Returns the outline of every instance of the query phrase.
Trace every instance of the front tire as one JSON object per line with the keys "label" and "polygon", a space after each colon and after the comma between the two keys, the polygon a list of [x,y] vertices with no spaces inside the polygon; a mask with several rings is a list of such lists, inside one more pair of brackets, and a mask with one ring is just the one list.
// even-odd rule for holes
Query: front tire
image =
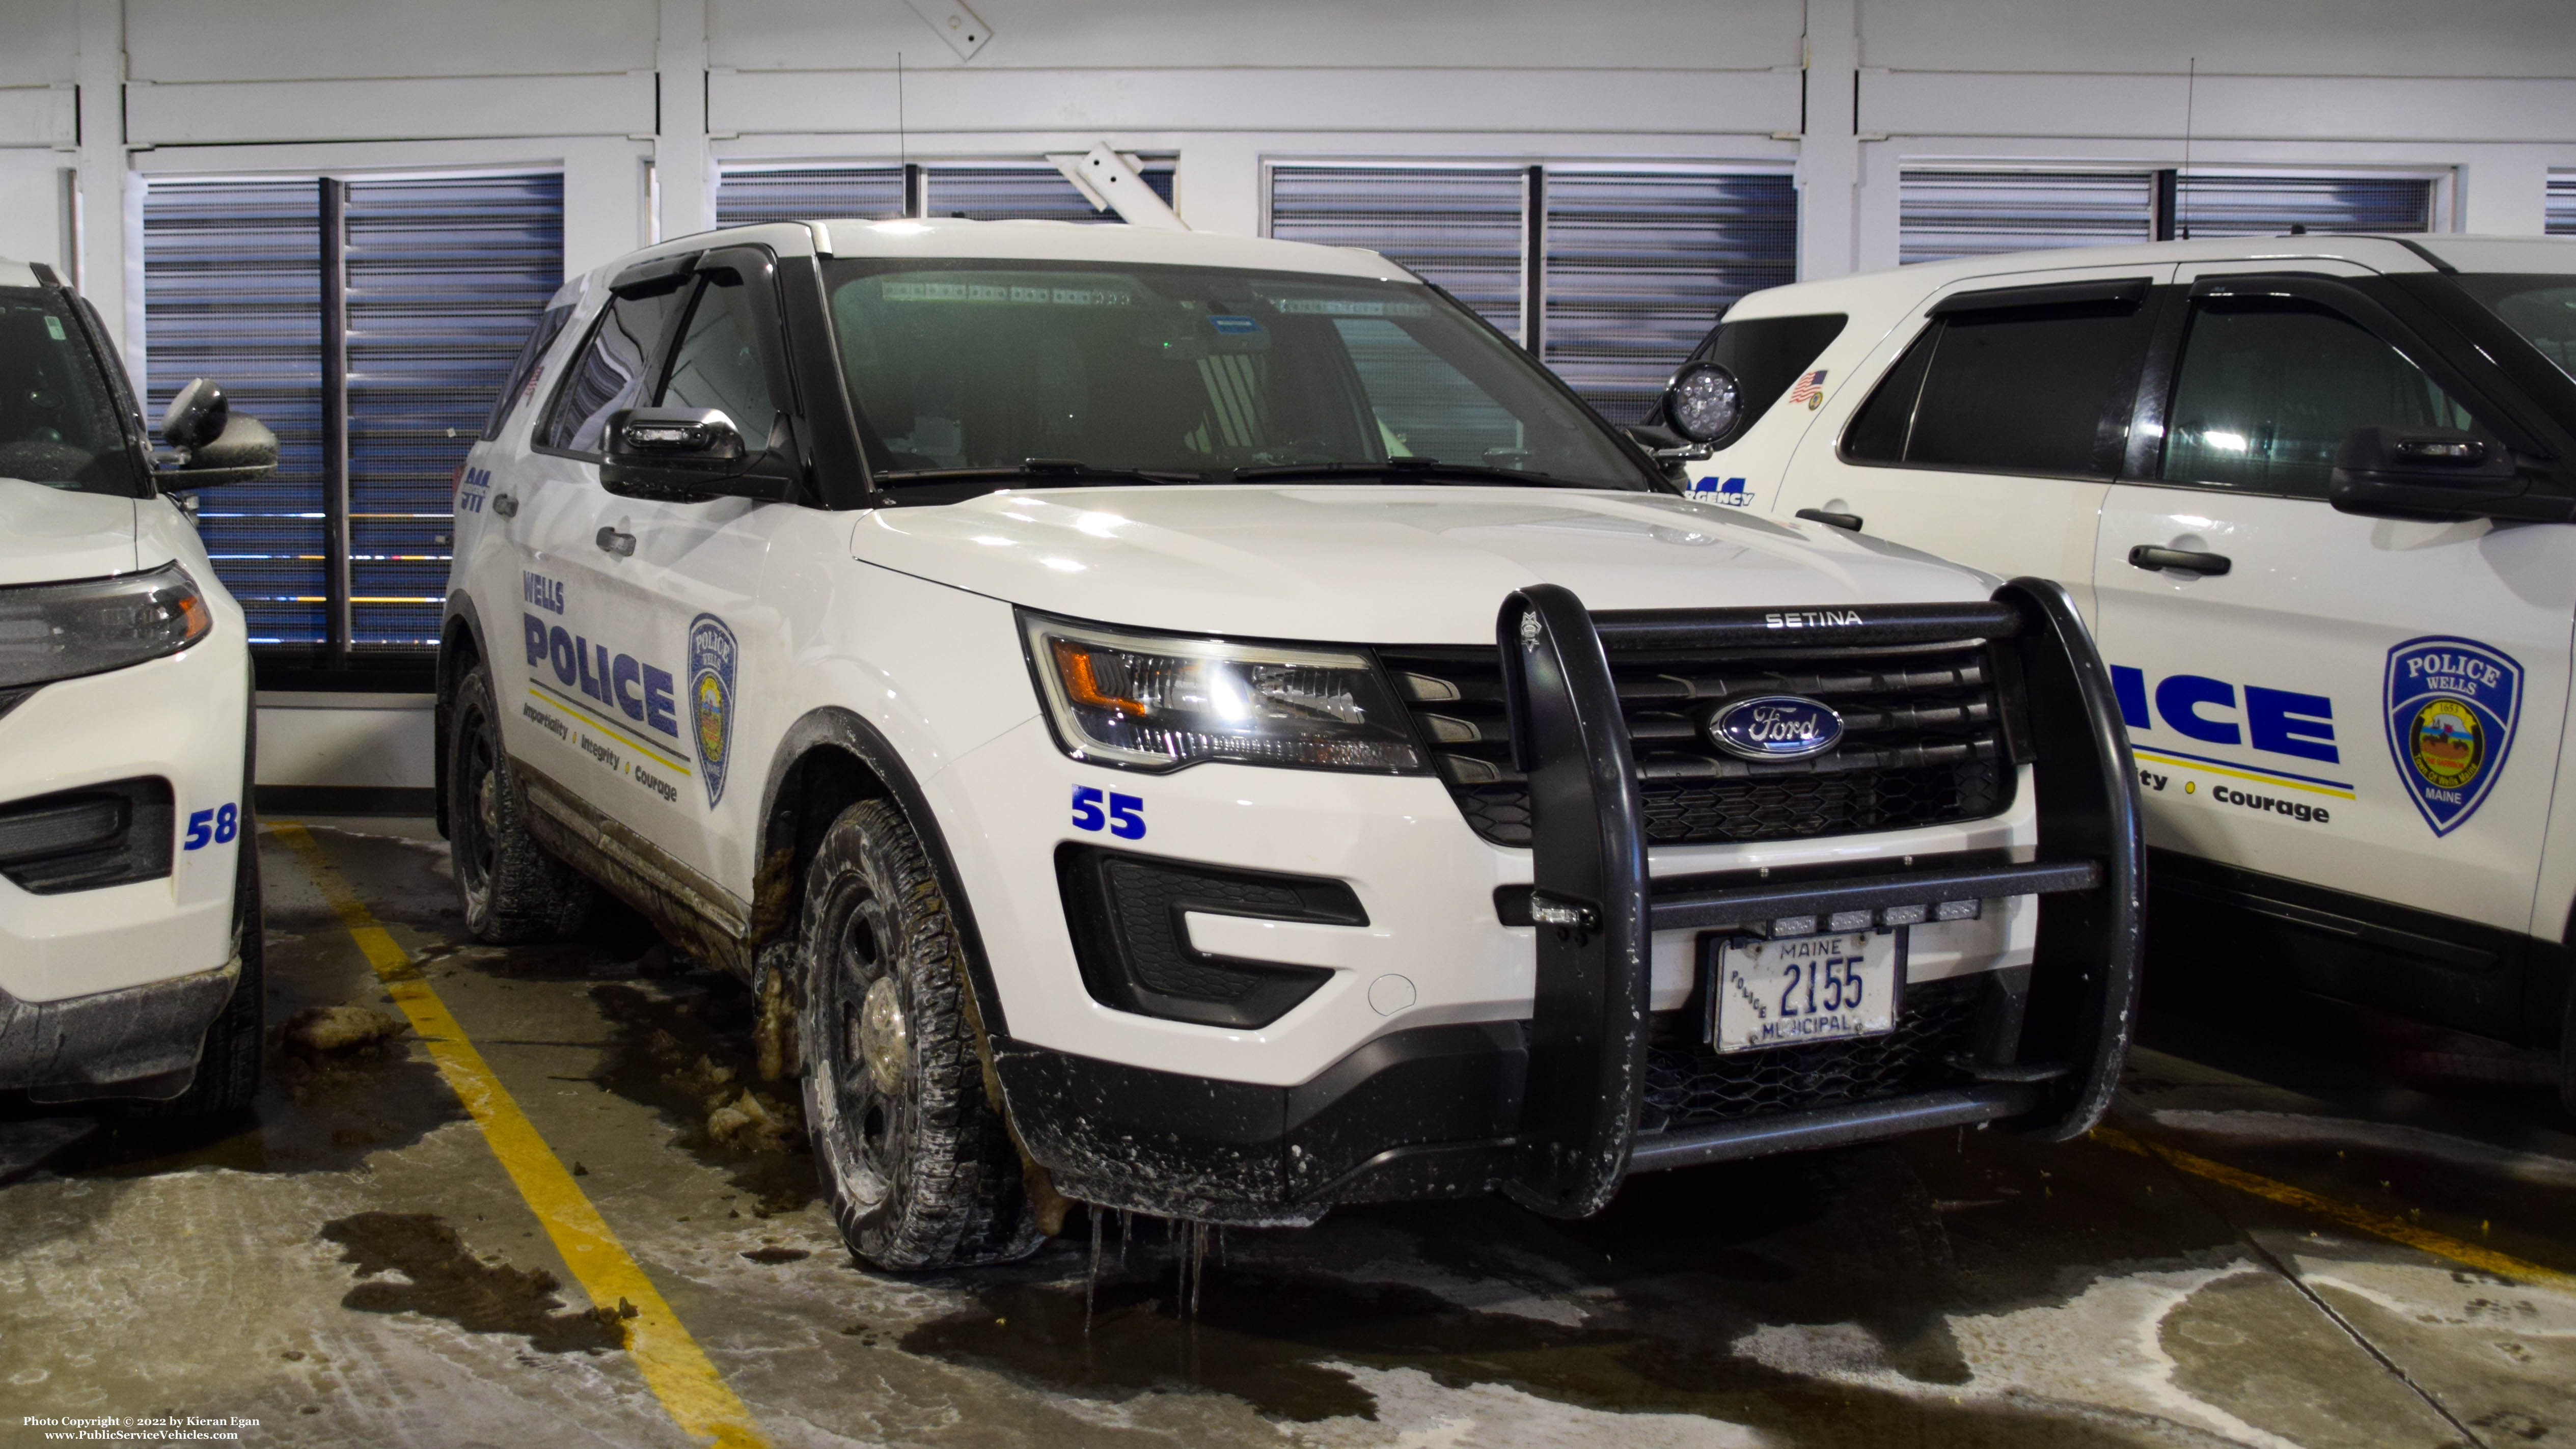
{"label": "front tire", "polygon": [[495,688],[487,666],[478,661],[461,680],[451,703],[448,821],[452,864],[467,927],[478,941],[498,945],[563,939],[578,930],[589,918],[597,894],[591,882],[544,850],[525,826],[530,807],[500,741]]}
{"label": "front tire", "polygon": [[826,1198],[851,1251],[873,1267],[900,1271],[1013,1261],[1033,1253],[1044,1239],[1023,1187],[1018,1154],[1000,1114],[990,1105],[963,993],[964,950],[948,903],[915,832],[892,802],[872,799],[848,808],[832,823],[807,873],[799,946],[798,1035],[806,1061],[805,1113]]}

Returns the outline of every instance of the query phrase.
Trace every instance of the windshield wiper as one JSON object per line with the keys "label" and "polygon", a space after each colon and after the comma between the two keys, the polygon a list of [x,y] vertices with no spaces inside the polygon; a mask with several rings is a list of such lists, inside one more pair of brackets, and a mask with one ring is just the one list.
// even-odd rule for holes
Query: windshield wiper
{"label": "windshield wiper", "polygon": [[1080,481],[1102,480],[1161,483],[1198,483],[1208,481],[1205,475],[1180,471],[1095,466],[1078,460],[1031,458],[1015,466],[997,466],[898,470],[874,474],[879,483],[921,483],[966,482],[1018,479]]}
{"label": "windshield wiper", "polygon": [[1261,466],[1235,469],[1230,480],[1240,482],[1342,477],[1424,477],[1436,479],[1493,482],[1516,486],[1571,487],[1599,486],[1530,471],[1477,464],[1445,463],[1432,458],[1408,457],[1376,462],[1339,462]]}

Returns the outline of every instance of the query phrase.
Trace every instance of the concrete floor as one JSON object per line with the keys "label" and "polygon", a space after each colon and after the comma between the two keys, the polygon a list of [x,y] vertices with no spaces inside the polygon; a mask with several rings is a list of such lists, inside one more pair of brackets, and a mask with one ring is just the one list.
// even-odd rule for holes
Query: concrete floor
{"label": "concrete floor", "polygon": [[[340,821],[312,833],[425,975],[774,1444],[1423,1446],[2548,1445],[2576,1436],[2576,1136],[2544,1091],[2394,1088],[2369,1060],[2154,1020],[2114,1119],[2133,1135],[2201,1155],[2201,1176],[2097,1141],[2046,1149],[1995,1132],[1931,1134],[1886,1146],[1639,1178],[1594,1222],[1548,1223],[1496,1201],[1340,1211],[1306,1232],[1232,1232],[1212,1254],[1196,1319],[1174,1314],[1174,1251],[1159,1223],[1115,1231],[1085,1330],[1086,1241],[1063,1241],[1016,1269],[912,1279],[863,1272],[839,1247],[802,1152],[709,1142],[708,1104],[749,1074],[741,992],[674,969],[631,927],[576,946],[501,951],[461,945],[444,850],[421,821]],[[15,1109],[0,1135],[0,1445],[42,1441],[21,1416],[173,1413],[256,1418],[243,1443],[475,1446],[686,1444],[417,1043],[407,1035],[374,1054],[278,1053],[256,1125],[211,1142]],[[375,976],[292,852],[266,840],[271,1022],[318,1004],[389,1005]],[[2517,1281],[2344,1224],[2388,1223],[2553,1270]],[[2210,1178],[2213,1162],[2271,1183],[2280,1203]]]}

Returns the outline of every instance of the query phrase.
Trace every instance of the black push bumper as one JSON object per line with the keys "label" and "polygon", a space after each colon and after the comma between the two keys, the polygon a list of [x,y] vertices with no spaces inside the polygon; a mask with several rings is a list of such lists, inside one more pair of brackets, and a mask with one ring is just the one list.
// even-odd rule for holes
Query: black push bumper
{"label": "black push bumper", "polygon": [[[2007,1116],[2026,1118],[2041,1136],[2071,1138],[2097,1121],[2116,1083],[2134,1018],[2144,873],[2134,774],[2107,671],[2062,587],[2022,578],[1982,605],[1815,611],[1795,616],[1749,611],[1589,614],[1567,589],[1536,585],[1507,600],[1499,625],[1516,756],[1530,779],[1535,847],[1531,913],[1540,925],[1528,1080],[1506,1193],[1537,1211],[1575,1217],[1599,1211],[1629,1171]],[[2021,677],[2017,736],[2036,767],[2039,842],[2035,861],[1792,883],[1652,880],[1647,873],[1632,753],[1605,647],[1754,646],[1778,641],[1790,616],[1808,644],[1891,645],[1981,635]],[[2025,993],[1990,1018],[1969,1075],[2000,1079],[1930,1097],[1906,1096],[1803,1114],[1813,1120],[1732,1122],[1641,1142],[1638,1127],[1648,1048],[1649,937],[1655,929],[1708,928],[1930,900],[2024,895],[2040,897],[2038,939]]]}
{"label": "black push bumper", "polygon": [[[1504,1192],[1540,1213],[1583,1217],[1601,1209],[1628,1173],[1870,1140],[1928,1128],[2005,1120],[2051,1141],[2078,1136],[2101,1116],[2125,1056],[2136,1002],[2144,864],[2132,766],[2107,674],[2069,599],[2055,583],[2023,579],[1985,603],[1822,611],[1799,616],[1797,646],[1881,649],[1980,638],[2013,685],[2005,711],[2015,759],[2035,764],[2038,850],[1909,857],[1897,867],[1650,877],[1636,764],[1608,653],[1613,649],[1761,650],[1783,644],[1781,615],[1757,610],[1591,614],[1563,587],[1536,585],[1507,599],[1498,622],[1514,764],[1528,777],[1534,885],[1497,896],[1505,923],[1537,926],[1536,989],[1529,1021],[1421,1028],[1373,1041],[1309,1083],[1287,1089],[1182,1077],[994,1039],[994,1064],[1023,1143],[1068,1197],[1214,1222],[1310,1222],[1335,1203]],[[1677,1122],[1649,1102],[1667,1095],[1677,1058],[1651,1041],[1649,940],[1656,930],[1776,930],[1801,918],[1927,919],[1912,911],[2027,895],[2040,902],[2033,964],[1949,983],[1959,1029],[1913,1069],[1885,1073],[1881,1089],[1706,1121]]]}

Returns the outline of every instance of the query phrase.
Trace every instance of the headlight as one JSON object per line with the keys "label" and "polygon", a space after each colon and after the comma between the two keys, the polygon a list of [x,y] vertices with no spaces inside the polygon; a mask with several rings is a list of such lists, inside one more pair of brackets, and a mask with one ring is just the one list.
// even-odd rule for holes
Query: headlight
{"label": "headlight", "polygon": [[1040,689],[1062,745],[1075,757],[1162,771],[1213,759],[1260,765],[1398,772],[1420,769],[1419,754],[1403,725],[1403,713],[1369,657],[1359,653],[1115,632],[1023,613],[1022,624]]}
{"label": "headlight", "polygon": [[24,687],[112,670],[184,650],[205,637],[212,629],[212,614],[201,592],[176,563],[146,573],[69,583],[0,588],[0,688]]}
{"label": "headlight", "polygon": [[1732,430],[1741,414],[1741,388],[1731,371],[1709,363],[1693,363],[1676,373],[1666,388],[1664,404],[1666,416],[1674,430],[1696,443],[1714,443]]}

